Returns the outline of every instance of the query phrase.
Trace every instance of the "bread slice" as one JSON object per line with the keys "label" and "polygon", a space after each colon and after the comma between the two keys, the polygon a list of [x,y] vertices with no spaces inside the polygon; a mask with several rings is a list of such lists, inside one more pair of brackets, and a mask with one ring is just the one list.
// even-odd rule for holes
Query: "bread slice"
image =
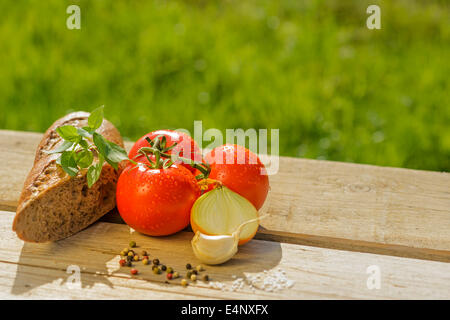
{"label": "bread slice", "polygon": [[[115,200],[116,186],[119,173],[106,163],[103,166],[100,178],[90,189],[87,184],[87,170],[81,170],[76,177],[72,178],[61,169],[55,162],[59,155],[57,154],[50,155],[44,152],[54,149],[63,142],[55,130],[62,125],[72,125],[78,127],[87,126],[89,113],[83,112],[74,112],[56,121],[45,133],[37,149],[33,167],[27,177],[21,195],[13,224],[13,229],[21,240],[32,242],[39,242],[56,241],[70,236],[82,230],[97,220],[116,206]],[[123,141],[117,129],[105,119],[97,131],[107,139],[123,147]]]}

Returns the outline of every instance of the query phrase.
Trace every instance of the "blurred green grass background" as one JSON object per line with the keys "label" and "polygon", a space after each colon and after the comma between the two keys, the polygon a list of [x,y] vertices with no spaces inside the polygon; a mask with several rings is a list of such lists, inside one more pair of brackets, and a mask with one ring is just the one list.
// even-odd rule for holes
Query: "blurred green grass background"
{"label": "blurred green grass background", "polygon": [[[106,115],[128,139],[135,139],[149,131],[160,128],[185,128],[192,131],[194,120],[203,120],[203,128],[280,128],[280,151],[283,155],[422,169],[450,171],[450,1],[367,1],[329,0],[169,1],[69,1],[53,0],[49,1],[1,1],[0,9],[0,129],[43,131],[56,119],[73,110],[90,110],[104,103]],[[366,9],[369,4],[381,5],[382,30],[366,29]],[[68,30],[66,9],[71,3],[81,6],[81,30]]]}

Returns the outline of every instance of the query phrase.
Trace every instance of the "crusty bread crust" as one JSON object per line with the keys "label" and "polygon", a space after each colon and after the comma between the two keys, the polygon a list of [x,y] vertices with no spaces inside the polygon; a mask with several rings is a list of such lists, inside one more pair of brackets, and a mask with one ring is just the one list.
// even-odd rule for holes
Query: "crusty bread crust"
{"label": "crusty bread crust", "polygon": [[[103,165],[101,177],[89,190],[87,187],[87,170],[81,170],[77,176],[72,178],[56,165],[57,154],[50,155],[44,152],[54,149],[63,142],[55,130],[62,125],[72,125],[78,127],[87,126],[88,112],[74,112],[56,121],[45,133],[37,149],[34,164],[25,181],[14,220],[13,229],[22,240],[33,242],[55,241],[68,237],[85,228],[115,207],[115,195],[116,185],[119,173],[106,163]],[[123,147],[123,141],[117,129],[109,121],[105,120],[97,131],[107,139]]]}

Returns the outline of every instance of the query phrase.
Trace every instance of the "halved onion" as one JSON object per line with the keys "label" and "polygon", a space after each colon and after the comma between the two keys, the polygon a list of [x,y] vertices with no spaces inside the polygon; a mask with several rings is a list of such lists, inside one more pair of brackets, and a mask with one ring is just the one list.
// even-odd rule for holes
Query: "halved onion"
{"label": "halved onion", "polygon": [[241,224],[255,218],[256,220],[245,225],[242,229],[239,235],[239,245],[246,243],[254,237],[259,226],[258,219],[258,213],[256,209],[248,200],[224,186],[220,186],[204,194],[196,200],[191,210],[191,226],[195,234],[198,231],[206,235],[232,235],[238,228]]}

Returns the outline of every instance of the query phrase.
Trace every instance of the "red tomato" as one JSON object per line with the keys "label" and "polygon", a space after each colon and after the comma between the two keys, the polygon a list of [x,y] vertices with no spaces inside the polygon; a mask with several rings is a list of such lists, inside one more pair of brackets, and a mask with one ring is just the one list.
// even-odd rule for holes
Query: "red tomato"
{"label": "red tomato", "polygon": [[[182,157],[201,162],[202,160],[201,153],[200,149],[195,141],[188,135],[186,133],[169,130],[157,130],[147,134],[142,137],[134,144],[129,153],[129,158],[132,159],[138,154],[138,150],[142,147],[149,147],[149,143],[145,140],[146,136],[152,140],[159,135],[164,135],[167,141],[166,143],[166,147],[171,147],[174,143],[178,143],[176,147],[168,152],[170,154],[177,154]],[[181,164],[188,169],[193,173],[196,171],[189,164]]]}
{"label": "red tomato", "polygon": [[157,236],[169,235],[177,232],[188,226],[190,219],[190,211],[193,204],[200,195],[200,191],[195,178],[192,173],[183,166],[173,165],[169,168],[165,169],[152,169],[146,166],[147,160],[141,156],[136,159],[139,163],[137,167],[131,164],[126,167],[118,179],[116,196],[118,211],[125,222],[131,227],[137,231],[148,235]]}
{"label": "red tomato", "polygon": [[225,186],[249,200],[258,210],[262,207],[267,196],[269,188],[269,182],[265,167],[261,162],[258,156],[244,147],[237,145],[227,144],[216,148],[209,152],[205,157],[205,161],[210,164],[211,168],[210,178],[221,181]]}

